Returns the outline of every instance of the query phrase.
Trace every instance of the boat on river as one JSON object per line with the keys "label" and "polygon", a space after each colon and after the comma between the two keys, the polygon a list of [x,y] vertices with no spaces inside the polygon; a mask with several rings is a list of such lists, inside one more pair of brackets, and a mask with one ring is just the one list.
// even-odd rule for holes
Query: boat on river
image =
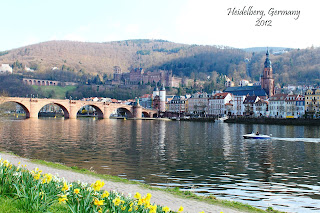
{"label": "boat on river", "polygon": [[249,133],[251,134],[247,134],[243,135],[244,139],[271,139],[271,135],[265,135],[257,133]]}

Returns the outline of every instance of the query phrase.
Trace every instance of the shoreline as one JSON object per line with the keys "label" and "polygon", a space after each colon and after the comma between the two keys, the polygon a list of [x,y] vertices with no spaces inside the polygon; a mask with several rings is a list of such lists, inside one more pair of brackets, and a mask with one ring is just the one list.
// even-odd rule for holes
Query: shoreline
{"label": "shoreline", "polygon": [[234,118],[229,118],[224,121],[225,123],[229,123],[248,124],[258,124],[277,125],[284,125],[303,126],[320,126],[320,119],[314,119],[294,118],[271,118],[265,117],[259,118],[241,117],[238,117]]}
{"label": "shoreline", "polygon": [[107,175],[97,174],[86,170],[70,168],[61,164],[43,161],[33,160],[17,156],[13,154],[1,151],[0,154],[1,158],[8,160],[16,166],[20,160],[22,165],[27,165],[27,169],[32,171],[36,166],[44,172],[53,174],[65,179],[70,182],[79,181],[86,183],[92,183],[100,179],[104,179],[106,184],[103,188],[105,190],[111,191],[115,190],[127,196],[133,195],[137,192],[142,194],[146,194],[152,191],[152,197],[151,201],[162,206],[169,206],[173,211],[177,211],[181,205],[185,208],[184,212],[195,213],[202,211],[206,213],[216,213],[222,212],[226,213],[247,212],[268,212],[248,205],[237,202],[221,200],[216,200],[213,196],[206,199],[201,197],[188,194],[181,191],[178,193],[174,190],[169,190],[161,189],[137,182],[131,181],[117,177],[111,178]]}

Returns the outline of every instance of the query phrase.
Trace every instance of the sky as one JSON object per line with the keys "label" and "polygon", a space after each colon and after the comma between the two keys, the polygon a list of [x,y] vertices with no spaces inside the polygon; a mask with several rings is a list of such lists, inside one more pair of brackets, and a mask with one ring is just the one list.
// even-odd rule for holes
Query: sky
{"label": "sky", "polygon": [[[259,47],[282,47],[299,48],[316,47],[320,46],[320,29],[319,25],[320,15],[319,11],[320,1],[315,0],[229,0],[119,0],[7,0],[0,0],[1,15],[0,24],[0,52],[36,43],[54,40],[67,40],[89,42],[103,42],[134,39],[162,39],[179,43],[205,45],[220,45],[238,48]],[[247,11],[251,6],[251,11],[263,11],[265,16],[257,15],[236,15],[231,11]],[[271,15],[272,8],[279,11],[296,11],[293,15]],[[265,23],[269,23],[273,26],[255,26],[259,18]],[[300,11],[299,16],[294,14]]]}

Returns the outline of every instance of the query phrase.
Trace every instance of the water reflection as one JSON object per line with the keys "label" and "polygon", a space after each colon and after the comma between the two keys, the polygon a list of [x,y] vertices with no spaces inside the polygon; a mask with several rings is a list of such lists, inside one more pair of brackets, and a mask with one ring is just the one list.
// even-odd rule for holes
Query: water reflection
{"label": "water reflection", "polygon": [[[320,145],[319,135],[319,127],[255,125],[212,123],[150,121],[132,120],[96,120],[91,118],[66,120],[62,119],[54,119],[0,120],[1,148],[29,158],[38,158],[51,161],[64,163],[69,166],[77,166],[83,168],[92,169],[100,173],[115,175],[137,180],[160,187],[175,186],[201,194],[213,194],[221,198],[233,199],[264,208],[271,206],[279,210],[295,212],[312,212],[320,209],[319,177]],[[258,131],[266,134],[273,134],[275,139],[264,141],[260,140],[244,140],[241,135],[254,131]]]}

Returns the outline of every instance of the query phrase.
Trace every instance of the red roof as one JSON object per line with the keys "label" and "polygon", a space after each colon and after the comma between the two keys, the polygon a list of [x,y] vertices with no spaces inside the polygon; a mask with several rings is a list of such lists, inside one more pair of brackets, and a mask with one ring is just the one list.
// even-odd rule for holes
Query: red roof
{"label": "red roof", "polygon": [[152,96],[152,94],[144,94],[144,95],[140,97],[142,98],[151,98]]}
{"label": "red roof", "polygon": [[284,101],[287,96],[287,94],[276,94],[274,95],[269,98],[269,101]]}
{"label": "red roof", "polygon": [[228,94],[231,94],[229,93],[226,92],[222,93],[217,93],[211,98],[214,99],[225,99]]}
{"label": "red roof", "polygon": [[118,103],[118,100],[116,99],[111,99],[111,102],[116,103]]}

